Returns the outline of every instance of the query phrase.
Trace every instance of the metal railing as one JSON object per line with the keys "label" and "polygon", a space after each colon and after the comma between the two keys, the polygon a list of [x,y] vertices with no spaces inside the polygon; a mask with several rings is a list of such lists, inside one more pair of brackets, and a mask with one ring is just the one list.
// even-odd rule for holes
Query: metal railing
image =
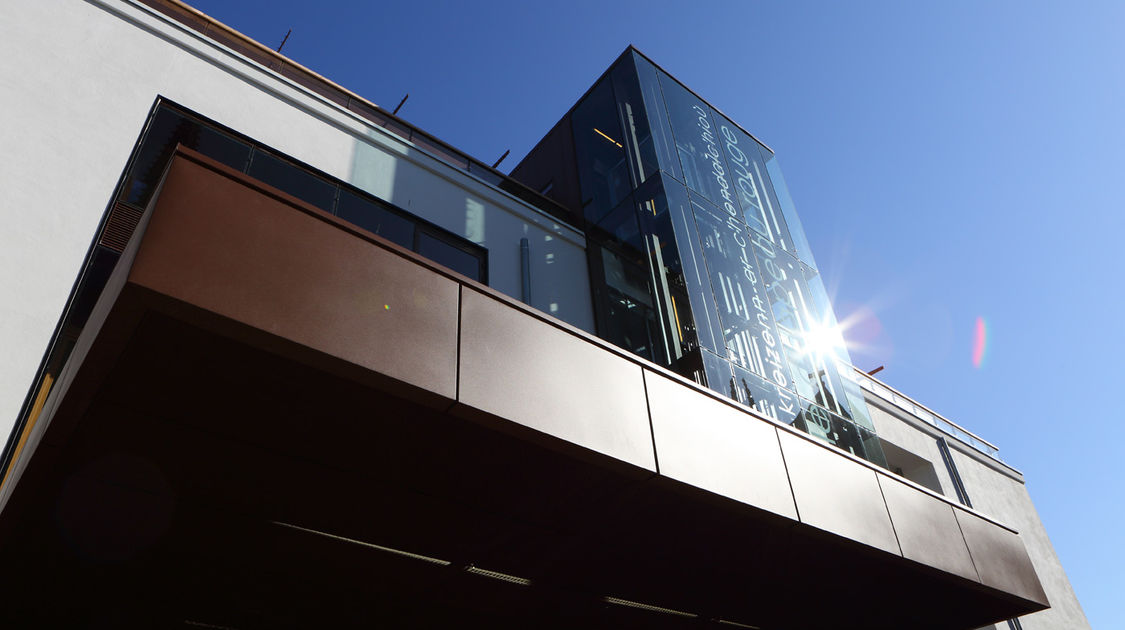
{"label": "metal railing", "polygon": [[241,33],[178,0],[135,0],[140,3],[269,69],[378,126],[406,140],[425,153],[447,164],[470,174],[569,225],[574,219],[572,212],[558,203],[385,110],[368,100]]}
{"label": "metal railing", "polygon": [[1003,461],[999,456],[999,449],[989,442],[947,419],[909,397],[894,389],[858,368],[854,368],[857,375],[859,385],[876,396],[902,409],[979,452],[999,461]]}

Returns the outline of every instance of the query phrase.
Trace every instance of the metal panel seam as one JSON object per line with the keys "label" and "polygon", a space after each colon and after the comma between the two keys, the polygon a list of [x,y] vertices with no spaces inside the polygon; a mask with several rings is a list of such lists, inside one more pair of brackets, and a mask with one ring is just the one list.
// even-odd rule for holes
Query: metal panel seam
{"label": "metal panel seam", "polygon": [[804,522],[801,517],[798,502],[797,503],[793,485],[786,460],[785,451],[780,439],[780,432],[778,431],[776,426],[773,426],[782,460],[783,466],[786,474],[786,478],[790,488],[790,492],[793,503],[797,522]]}
{"label": "metal panel seam", "polygon": [[648,419],[653,452],[655,473],[659,475],[661,474],[659,461],[659,457],[655,438],[655,434],[650,402],[647,390],[647,383],[649,371],[642,366],[637,366],[641,368],[642,376],[642,382],[646,403],[646,411]]}
{"label": "metal panel seam", "polygon": [[957,508],[949,504],[949,509],[953,511],[954,519],[962,536],[962,540],[965,545],[975,572],[979,583],[984,584],[982,577],[976,565],[975,558],[973,557],[973,553],[964,534],[960,519],[957,515]]}
{"label": "metal panel seam", "polygon": [[898,536],[893,517],[890,512],[889,508],[882,485],[882,475],[876,472],[875,474],[881,497],[883,500],[884,507],[887,511],[888,518],[891,524],[893,533],[894,533],[900,556],[906,557],[901,545],[901,541]]}
{"label": "metal panel seam", "polygon": [[458,282],[457,303],[457,331],[455,361],[455,384],[454,399],[450,406],[450,409],[459,402],[460,398],[461,368],[462,333],[463,323],[463,312],[464,302],[463,297],[464,285]]}

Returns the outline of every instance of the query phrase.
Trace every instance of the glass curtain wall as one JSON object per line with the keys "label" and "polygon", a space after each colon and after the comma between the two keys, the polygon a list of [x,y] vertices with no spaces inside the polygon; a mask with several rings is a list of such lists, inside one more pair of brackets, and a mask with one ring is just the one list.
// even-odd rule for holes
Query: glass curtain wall
{"label": "glass curtain wall", "polygon": [[607,340],[681,373],[774,419],[785,422],[870,461],[885,464],[858,384],[852,380],[849,358],[823,284],[772,152],[647,60],[630,49],[570,114],[585,216],[587,223],[599,329]]}

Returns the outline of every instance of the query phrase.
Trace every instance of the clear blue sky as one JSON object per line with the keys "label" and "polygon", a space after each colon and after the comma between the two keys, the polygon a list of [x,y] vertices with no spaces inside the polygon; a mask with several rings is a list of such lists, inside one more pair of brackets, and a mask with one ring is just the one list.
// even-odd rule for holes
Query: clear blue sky
{"label": "clear blue sky", "polygon": [[[293,27],[285,54],[390,110],[409,91],[401,116],[489,163],[511,148],[505,167],[514,166],[630,42],[776,150],[820,267],[836,292],[836,314],[859,322],[847,335],[866,347],[852,351],[859,367],[888,366],[879,377],[1000,446],[1002,458],[1026,473],[1030,491],[1091,623],[1096,629],[1125,628],[1119,590],[1125,586],[1125,488],[1121,356],[1125,351],[1122,187],[1125,177],[1125,2],[762,2],[606,2],[397,2],[189,0],[195,7],[273,47]],[[971,358],[976,318],[988,325],[987,352],[979,369]]]}

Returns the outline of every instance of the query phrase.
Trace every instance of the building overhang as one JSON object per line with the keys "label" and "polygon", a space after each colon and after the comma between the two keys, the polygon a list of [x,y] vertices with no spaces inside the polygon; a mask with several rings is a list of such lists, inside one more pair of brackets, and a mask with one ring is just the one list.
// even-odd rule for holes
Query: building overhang
{"label": "building overhang", "polygon": [[1047,600],[1017,532],[749,410],[188,150],[179,149],[0,492],[0,560],[11,577],[0,618],[26,615],[57,622],[98,619],[206,624],[223,627],[392,625],[589,626],[695,627],[701,620],[765,628],[971,628],[1047,608]]}

